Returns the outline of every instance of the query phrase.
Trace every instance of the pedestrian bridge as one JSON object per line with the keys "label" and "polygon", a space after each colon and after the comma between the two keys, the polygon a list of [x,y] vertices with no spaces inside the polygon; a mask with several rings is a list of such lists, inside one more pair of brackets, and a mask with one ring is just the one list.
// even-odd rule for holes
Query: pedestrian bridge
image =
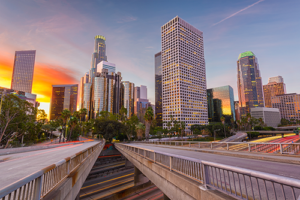
{"label": "pedestrian bridge", "polygon": [[87,142],[72,143],[62,146],[56,146],[52,148],[37,150],[20,153],[16,153],[0,156],[0,200],[21,200],[60,199],[66,199],[71,200],[76,199],[81,187],[89,173],[105,144],[105,141],[91,141]]}
{"label": "pedestrian bridge", "polygon": [[[183,143],[179,142],[182,146],[169,146],[165,144],[160,145],[140,143],[120,144],[116,144],[116,148],[141,172],[150,180],[170,199],[176,199],[180,200],[185,199],[241,199],[291,199],[295,200],[300,199],[300,177],[299,166],[295,164],[289,164],[289,158],[285,155],[275,155],[276,158],[272,161],[274,155],[258,155],[258,157],[269,157],[268,161],[257,159],[254,156],[246,157],[253,152],[247,152],[247,156],[240,155],[240,157],[234,156],[197,151],[183,147]],[[300,161],[300,157],[290,157],[293,159]]]}

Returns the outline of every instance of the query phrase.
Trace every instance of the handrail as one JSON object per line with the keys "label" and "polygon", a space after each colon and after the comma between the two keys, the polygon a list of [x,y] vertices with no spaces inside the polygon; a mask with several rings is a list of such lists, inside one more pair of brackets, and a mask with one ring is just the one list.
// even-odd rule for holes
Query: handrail
{"label": "handrail", "polygon": [[[275,143],[253,142],[209,142],[177,141],[138,141],[134,143],[140,143],[160,145],[179,146],[183,146],[186,148],[209,149],[223,150],[232,151],[243,151],[263,153],[294,154],[300,154],[300,143]],[[293,138],[297,140],[299,139],[297,138]]]}
{"label": "handrail", "polygon": [[38,200],[48,194],[51,190],[65,179],[74,170],[91,155],[96,152],[99,148],[103,148],[105,144],[105,139],[96,144],[69,157],[68,157],[48,166],[29,175],[5,187],[0,189],[0,199],[4,198],[5,199],[22,199],[33,199]]}
{"label": "handrail", "polygon": [[130,157],[133,154],[140,156],[155,163],[167,168],[171,171],[179,173],[187,177],[197,181],[203,184],[205,188],[215,189],[221,192],[238,199],[281,199],[282,196],[285,199],[292,199],[296,200],[297,195],[299,195],[300,185],[300,180],[288,177],[238,167],[201,160],[196,158],[191,158],[170,153],[153,150],[148,150],[144,148],[118,143],[120,144],[116,144],[116,148],[121,152],[127,153]]}

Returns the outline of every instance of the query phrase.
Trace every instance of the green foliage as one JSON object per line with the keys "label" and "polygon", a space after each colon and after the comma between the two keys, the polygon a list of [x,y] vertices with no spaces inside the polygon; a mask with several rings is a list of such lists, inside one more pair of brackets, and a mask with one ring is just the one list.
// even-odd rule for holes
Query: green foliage
{"label": "green foliage", "polygon": [[98,118],[95,120],[94,127],[94,134],[99,134],[103,135],[104,138],[110,142],[112,141],[112,139],[122,133],[124,129],[124,125],[120,122],[116,120],[114,120],[107,118]]}
{"label": "green foliage", "polygon": [[144,117],[146,123],[146,127],[145,134],[146,140],[149,140],[149,135],[151,123],[154,119],[154,117],[153,110],[151,106],[149,106],[146,111]]}
{"label": "green foliage", "polygon": [[247,132],[247,134],[248,138],[252,139],[255,138],[259,138],[257,137],[261,134],[258,132]]}
{"label": "green foliage", "polygon": [[276,129],[272,127],[263,127],[263,130],[270,131],[275,131]]}

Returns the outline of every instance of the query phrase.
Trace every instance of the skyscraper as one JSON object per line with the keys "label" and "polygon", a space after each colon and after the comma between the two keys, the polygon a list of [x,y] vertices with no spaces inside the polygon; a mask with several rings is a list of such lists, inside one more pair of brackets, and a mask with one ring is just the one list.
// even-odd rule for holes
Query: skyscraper
{"label": "skyscraper", "polygon": [[272,107],[271,98],[277,96],[275,95],[279,95],[286,94],[286,87],[282,77],[280,76],[276,76],[278,77],[273,77],[269,78],[269,82],[267,85],[263,85],[264,97],[265,103],[265,107],[273,108]]}
{"label": "skyscraper", "polygon": [[250,115],[250,108],[257,107],[264,107],[264,101],[262,83],[259,67],[256,56],[250,51],[246,51],[248,52],[241,53],[238,58],[237,65],[237,83],[239,100],[240,112],[240,117],[245,117],[249,113]]}
{"label": "skyscraper", "polygon": [[97,65],[102,61],[107,61],[106,50],[106,39],[104,36],[98,35],[96,36],[95,37],[95,41],[94,52],[92,55],[92,62],[90,71],[89,76],[90,74],[90,83],[92,80],[94,76],[95,78],[95,76],[97,72]]}
{"label": "skyscraper", "polygon": [[128,109],[127,110],[127,117],[129,118],[133,115],[134,111],[134,83],[132,83],[128,81],[124,81],[122,82],[124,86],[124,104],[123,102],[124,108]]}
{"label": "skyscraper", "polygon": [[162,126],[162,73],[161,56],[161,52],[160,52],[156,54],[155,55],[155,117],[157,124],[157,126]]}
{"label": "skyscraper", "polygon": [[144,117],[146,110],[151,104],[147,98],[147,87],[142,85],[134,88],[134,113],[138,118],[141,122],[144,122]]}
{"label": "skyscraper", "polygon": [[24,51],[16,51],[15,54],[13,72],[12,78],[11,89],[24,92],[31,93],[32,91],[32,87],[34,71],[35,59],[36,51],[34,50],[28,50]]}
{"label": "skyscraper", "polygon": [[78,84],[73,84],[69,85],[52,85],[52,95],[50,105],[50,120],[52,120],[56,119],[60,117],[62,112],[64,109],[68,109],[72,114],[77,108],[77,98],[78,88]]}
{"label": "skyscraper", "polygon": [[180,18],[176,17],[161,27],[162,43],[162,49],[161,53],[162,61],[162,71],[163,117],[163,121],[170,122],[172,114],[174,120],[186,122],[186,132],[194,124],[208,124],[207,106],[206,79],[203,40],[203,33]]}
{"label": "skyscraper", "polygon": [[83,106],[84,98],[84,84],[89,82],[89,74],[88,72],[81,78],[80,83],[80,84],[79,88],[80,86],[79,99],[79,107],[80,109],[85,107]]}
{"label": "skyscraper", "polygon": [[208,114],[209,122],[221,122],[221,117],[223,116],[225,117],[225,121],[226,123],[230,123],[231,119],[236,120],[235,112],[234,97],[233,89],[231,86],[227,85],[227,86],[218,87],[210,89],[207,89],[208,110]]}
{"label": "skyscraper", "polygon": [[300,94],[292,93],[288,94],[286,94],[278,95],[274,97],[271,98],[272,108],[277,108],[280,110],[281,118],[283,118],[289,120],[293,119],[296,120],[300,120]]}

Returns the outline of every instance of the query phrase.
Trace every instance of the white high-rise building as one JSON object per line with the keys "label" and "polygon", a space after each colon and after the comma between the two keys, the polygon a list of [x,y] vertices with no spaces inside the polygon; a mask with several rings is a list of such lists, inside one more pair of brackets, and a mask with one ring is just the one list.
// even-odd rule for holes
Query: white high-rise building
{"label": "white high-rise building", "polygon": [[270,77],[268,80],[268,83],[274,82],[279,83],[283,83],[284,81],[282,77],[283,76],[278,76],[274,77]]}
{"label": "white high-rise building", "polygon": [[147,99],[147,86],[141,85],[140,88],[140,98],[143,99]]}
{"label": "white high-rise building", "polygon": [[[208,122],[206,87],[206,77],[203,42],[203,32],[197,29],[178,17],[176,17],[161,27],[162,43],[162,75],[163,105],[163,121],[167,122],[171,120],[171,116],[173,116],[173,120],[184,121],[186,125],[186,132],[194,124],[207,124]],[[166,124],[163,125],[166,129]]]}
{"label": "white high-rise building", "polygon": [[116,69],[116,67],[114,63],[110,63],[105,61],[101,61],[98,65],[97,63],[97,72],[101,73],[102,71],[102,69],[107,69],[108,71],[108,73],[115,73]]}

